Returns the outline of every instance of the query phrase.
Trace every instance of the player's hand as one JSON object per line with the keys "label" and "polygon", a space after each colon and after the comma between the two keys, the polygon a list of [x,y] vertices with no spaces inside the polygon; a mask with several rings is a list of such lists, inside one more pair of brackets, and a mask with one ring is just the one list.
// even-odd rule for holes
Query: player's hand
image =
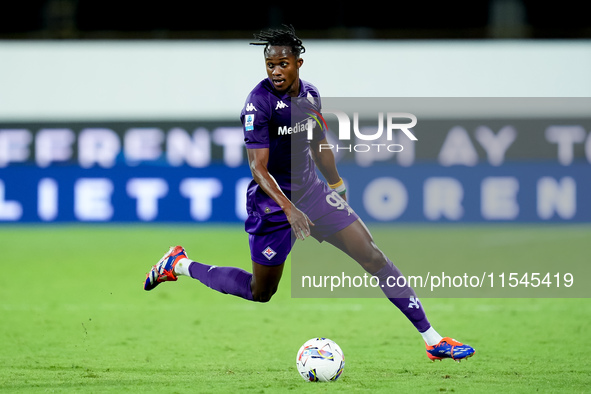
{"label": "player's hand", "polygon": [[307,215],[292,204],[286,209],[284,211],[291,226],[295,234],[297,239],[304,240],[311,234],[310,226],[314,226],[314,223],[309,219]]}

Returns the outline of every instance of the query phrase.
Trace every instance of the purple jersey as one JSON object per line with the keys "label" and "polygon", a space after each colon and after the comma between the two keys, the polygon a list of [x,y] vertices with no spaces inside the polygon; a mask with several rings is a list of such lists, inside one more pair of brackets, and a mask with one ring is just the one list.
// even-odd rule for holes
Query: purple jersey
{"label": "purple jersey", "polygon": [[[315,165],[310,154],[307,127],[313,127],[313,140],[322,140],[325,136],[324,131],[313,122],[308,110],[300,108],[299,100],[294,100],[286,94],[281,94],[276,91],[268,79],[263,79],[248,95],[240,116],[243,126],[246,149],[269,148],[268,170],[288,198],[301,209],[307,205],[306,201],[312,192],[322,185],[322,181],[318,178]],[[248,188],[247,197],[247,209],[249,216],[246,222],[246,231],[250,233],[266,233],[281,228],[290,227],[285,215],[279,206],[252,180]],[[320,113],[320,96],[315,86],[300,79],[300,92],[298,97],[308,98],[307,105]]]}

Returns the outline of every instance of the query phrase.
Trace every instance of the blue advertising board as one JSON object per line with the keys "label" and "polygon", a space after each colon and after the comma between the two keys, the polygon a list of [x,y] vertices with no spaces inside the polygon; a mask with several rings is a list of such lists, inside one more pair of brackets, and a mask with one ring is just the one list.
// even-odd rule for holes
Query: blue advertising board
{"label": "blue advertising board", "polygon": [[[245,218],[245,190],[252,178],[246,160],[242,129],[237,122],[82,122],[76,123],[0,124],[0,222],[210,222],[241,223]],[[346,146],[331,141],[341,174],[347,185],[349,202],[366,222],[591,222],[591,120],[575,118],[570,119],[452,120],[424,120],[416,131],[420,141],[411,142],[399,133],[394,136],[397,149],[368,154],[365,148],[376,149],[383,145],[362,141]]]}
{"label": "blue advertising board", "polygon": [[[361,168],[353,164],[341,164],[339,168],[348,188],[349,202],[364,220],[382,222],[461,222],[535,221],[572,222],[591,221],[591,172],[587,164],[577,164],[566,167],[551,163],[514,163],[497,167],[485,165],[447,168],[434,164],[415,165],[411,167],[397,167],[383,165]],[[155,166],[117,166],[108,169],[96,168],[84,169],[78,166],[68,166],[41,168],[34,166],[20,166],[0,170],[0,221],[5,222],[214,222],[243,222],[245,213],[245,190],[251,179],[248,166],[244,165],[232,168],[222,165],[211,165],[206,168]]]}

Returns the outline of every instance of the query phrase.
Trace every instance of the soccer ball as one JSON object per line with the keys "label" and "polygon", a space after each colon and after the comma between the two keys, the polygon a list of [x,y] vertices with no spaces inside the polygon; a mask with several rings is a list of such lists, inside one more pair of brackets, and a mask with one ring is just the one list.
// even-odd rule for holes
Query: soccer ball
{"label": "soccer ball", "polygon": [[325,382],[334,381],[338,379],[343,371],[345,363],[344,355],[340,347],[333,341],[327,338],[313,338],[304,343],[299,350],[296,357],[296,364],[298,371],[303,379],[314,382],[318,381]]}

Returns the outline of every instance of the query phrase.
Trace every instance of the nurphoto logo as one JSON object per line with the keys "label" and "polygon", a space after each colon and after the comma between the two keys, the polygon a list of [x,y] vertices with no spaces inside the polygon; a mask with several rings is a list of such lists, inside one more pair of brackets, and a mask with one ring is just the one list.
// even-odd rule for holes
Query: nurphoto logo
{"label": "nurphoto logo", "polygon": [[[369,141],[366,143],[350,144],[320,144],[319,150],[328,149],[343,150],[359,152],[365,152],[385,150],[392,152],[401,152],[403,148],[402,144],[370,143],[372,141],[384,140],[382,137],[385,131],[387,141],[393,141],[393,130],[401,130],[411,141],[418,141],[417,137],[409,130],[417,124],[417,119],[415,115],[408,113],[388,112],[386,115],[386,122],[384,122],[384,113],[379,111],[377,130],[373,133],[368,134],[360,132],[359,121],[359,112],[353,112],[353,132],[358,141]],[[324,109],[323,114],[331,114],[336,115],[338,122],[338,141],[351,141],[352,136],[351,129],[351,122],[349,117],[345,112],[331,109],[328,110]],[[327,125],[323,115],[315,111],[314,121],[322,127]],[[313,132],[311,126],[308,130],[307,138],[311,141]],[[408,120],[402,124],[400,120]],[[367,131],[367,127],[362,130]]]}

